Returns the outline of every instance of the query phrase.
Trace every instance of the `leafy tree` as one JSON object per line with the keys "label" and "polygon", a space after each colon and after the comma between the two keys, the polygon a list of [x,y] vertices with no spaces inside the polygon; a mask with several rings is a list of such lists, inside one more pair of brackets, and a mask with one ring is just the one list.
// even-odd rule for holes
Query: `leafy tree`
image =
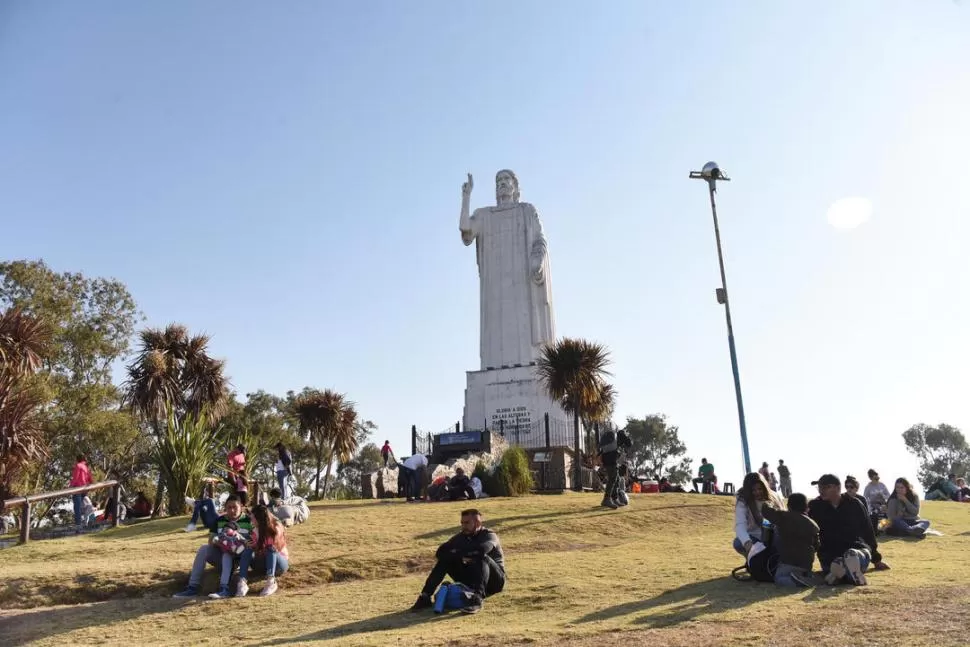
{"label": "leafy tree", "polygon": [[11,309],[0,315],[0,502],[11,494],[22,471],[32,461],[38,461],[46,456],[42,427],[38,411],[43,402],[42,396],[31,378],[41,365],[50,345],[51,331],[46,322],[25,314],[20,309]]}
{"label": "leafy tree", "polygon": [[363,475],[378,471],[383,463],[379,448],[373,443],[368,443],[361,446],[353,457],[348,461],[339,464],[337,470],[338,480],[336,498],[361,498],[361,483]]}
{"label": "leafy tree", "polygon": [[265,481],[271,483],[275,482],[275,463],[277,459],[276,444],[282,441],[293,453],[303,442],[296,432],[296,427],[289,427],[286,412],[286,401],[282,398],[260,390],[246,395],[246,402],[242,403],[235,399],[230,399],[226,414],[221,422],[219,438],[222,447],[233,447],[241,443],[246,447],[247,469],[252,476],[259,476]]}
{"label": "leafy tree", "polygon": [[574,425],[575,463],[575,489],[582,489],[582,463],[580,459],[580,419],[592,412],[600,412],[603,408],[605,380],[610,374],[606,369],[610,362],[606,346],[580,339],[564,338],[543,347],[537,362],[537,375],[552,399],[559,401],[565,411],[573,415]]}
{"label": "leafy tree", "polygon": [[921,423],[912,426],[902,434],[907,450],[919,459],[919,481],[927,488],[941,478],[946,478],[950,473],[964,475],[970,472],[970,448],[962,432],[956,427],[943,423],[934,427]]}
{"label": "leafy tree", "polygon": [[[224,373],[224,361],[212,359],[208,354],[209,337],[205,335],[190,336],[185,326],[172,323],[163,330],[150,328],[144,330],[139,334],[140,342],[136,355],[127,367],[127,379],[124,386],[124,404],[132,412],[140,417],[152,431],[155,444],[162,443],[171,416],[179,429],[200,419],[214,427],[227,412],[229,404],[228,379]],[[165,486],[169,485],[170,505],[170,513],[175,514],[184,507],[179,483],[169,480],[166,484],[167,473],[164,465],[159,464],[159,478],[155,497],[154,514],[158,514]],[[162,456],[156,450],[155,457]]]}
{"label": "leafy tree", "polygon": [[344,395],[329,389],[322,391],[306,389],[294,400],[294,409],[299,421],[299,427],[311,446],[316,464],[316,475],[315,496],[319,499],[321,474],[326,463],[326,474],[323,480],[325,497],[334,460],[347,462],[357,449],[358,441],[358,417],[353,403],[345,399]]}
{"label": "leafy tree", "polygon": [[120,393],[111,381],[112,366],[126,355],[139,313],[126,285],[114,279],[89,278],[80,273],[56,273],[42,261],[0,262],[0,309],[19,308],[25,313],[44,321],[50,327],[51,337],[35,381],[42,404],[38,414],[44,441],[51,451],[48,461],[32,461],[28,467],[29,490],[42,490],[64,485],[77,453],[87,454],[94,470],[121,476],[130,473],[129,466],[144,456],[145,446],[139,443],[139,429],[133,417],[119,408]]}
{"label": "leafy tree", "polygon": [[691,459],[686,457],[687,447],[679,438],[679,428],[674,425],[669,425],[666,417],[662,414],[654,414],[641,419],[631,417],[627,418],[625,430],[631,441],[632,446],[627,455],[635,471],[658,476],[667,476],[672,484],[687,482],[691,476]]}

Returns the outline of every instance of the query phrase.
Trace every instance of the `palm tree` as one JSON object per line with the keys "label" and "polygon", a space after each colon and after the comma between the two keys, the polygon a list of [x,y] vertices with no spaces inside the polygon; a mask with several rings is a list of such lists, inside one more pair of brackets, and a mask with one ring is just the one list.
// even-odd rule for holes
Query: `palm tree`
{"label": "palm tree", "polygon": [[[601,385],[598,397],[590,405],[584,413],[584,424],[590,430],[594,429],[598,424],[608,422],[615,409],[617,394],[615,388],[612,384],[605,383]],[[594,436],[590,443],[590,447],[597,440]]]}
{"label": "palm tree", "polygon": [[31,378],[41,365],[52,338],[51,328],[42,320],[25,314],[19,309],[11,309],[0,315],[0,500],[7,498],[21,470],[32,461],[43,459],[47,455],[43,443],[42,426],[37,413],[44,400],[32,383]]}
{"label": "palm tree", "polygon": [[[125,383],[123,403],[150,426],[156,443],[160,443],[167,432],[169,414],[174,415],[177,428],[186,428],[187,418],[202,419],[211,427],[215,426],[228,410],[229,382],[224,373],[224,363],[208,356],[209,337],[205,335],[190,336],[184,325],[172,323],[163,330],[151,328],[141,331],[139,348],[133,360],[127,367],[128,378]],[[166,466],[159,464],[159,478],[155,500],[154,515],[158,514],[166,481]],[[171,481],[170,485],[178,489],[178,484]]]}
{"label": "palm tree", "polygon": [[575,489],[582,490],[582,466],[580,458],[580,418],[603,406],[603,394],[606,377],[611,375],[606,369],[610,362],[608,349],[600,344],[581,339],[563,338],[543,347],[537,362],[537,375],[552,399],[557,400],[566,412],[574,416],[574,433]]}
{"label": "palm tree", "polygon": [[345,399],[345,396],[330,389],[322,391],[313,390],[305,391],[296,398],[294,405],[294,411],[299,421],[300,431],[311,444],[316,461],[315,497],[319,498],[321,477],[324,460],[328,461],[324,482],[324,495],[325,497],[334,459],[347,461],[357,449],[357,414],[353,403]]}

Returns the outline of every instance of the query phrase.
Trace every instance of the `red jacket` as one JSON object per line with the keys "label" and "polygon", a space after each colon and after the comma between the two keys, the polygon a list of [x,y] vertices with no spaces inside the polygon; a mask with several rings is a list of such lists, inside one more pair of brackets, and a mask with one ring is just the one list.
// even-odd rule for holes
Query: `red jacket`
{"label": "red jacket", "polygon": [[88,485],[92,483],[92,479],[89,467],[85,461],[82,461],[75,464],[72,473],[70,484],[71,487],[78,487]]}

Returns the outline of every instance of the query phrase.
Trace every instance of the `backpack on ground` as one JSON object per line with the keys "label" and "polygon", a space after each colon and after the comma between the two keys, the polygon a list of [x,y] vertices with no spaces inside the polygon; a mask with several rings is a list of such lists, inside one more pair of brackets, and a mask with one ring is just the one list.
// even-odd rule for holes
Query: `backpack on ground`
{"label": "backpack on ground", "polygon": [[745,564],[732,570],[732,577],[739,581],[773,582],[780,560],[780,556],[776,548],[772,546],[767,546],[748,559]]}

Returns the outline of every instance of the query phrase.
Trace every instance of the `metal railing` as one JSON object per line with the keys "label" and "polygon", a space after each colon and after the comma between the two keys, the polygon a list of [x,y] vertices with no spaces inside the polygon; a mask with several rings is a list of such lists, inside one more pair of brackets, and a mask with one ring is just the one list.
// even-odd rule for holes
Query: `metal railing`
{"label": "metal railing", "polygon": [[[49,500],[70,497],[74,495],[83,494],[112,487],[112,498],[115,509],[111,511],[112,527],[117,527],[119,523],[118,506],[120,502],[120,484],[115,479],[92,484],[44,493],[12,498],[4,501],[0,510],[0,514],[19,506],[21,510],[19,545],[29,543],[30,537],[31,517],[33,504]],[[107,509],[104,514],[109,515]]]}

